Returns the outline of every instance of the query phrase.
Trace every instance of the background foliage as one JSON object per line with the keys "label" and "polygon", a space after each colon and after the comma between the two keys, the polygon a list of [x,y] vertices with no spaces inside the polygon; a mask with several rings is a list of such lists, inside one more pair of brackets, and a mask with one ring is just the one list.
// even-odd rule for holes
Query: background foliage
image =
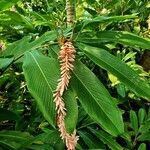
{"label": "background foliage", "polygon": [[65,1],[61,0],[54,1],[48,0],[14,0],[10,1],[2,0],[0,2],[0,131],[0,150],[20,150],[26,150],[30,149],[43,150],[61,150],[65,149],[63,142],[60,138],[56,125],[56,117],[55,106],[53,102],[52,94],[56,87],[60,72],[60,68],[57,57],[59,49],[58,39],[63,35],[67,38],[71,36],[77,51],[76,56],[76,60],[70,83],[69,88],[64,95],[65,103],[67,110],[66,124],[67,130],[71,133],[76,127],[77,133],[80,137],[77,145],[77,149],[107,149],[118,150],[125,149],[130,150],[132,149],[145,150],[150,146],[150,83],[149,73],[150,67],[150,39],[150,21],[149,17],[150,11],[150,3],[146,0],[111,0],[107,1],[101,0],[81,0],[75,1],[76,15],[76,21],[73,29],[66,27]]}

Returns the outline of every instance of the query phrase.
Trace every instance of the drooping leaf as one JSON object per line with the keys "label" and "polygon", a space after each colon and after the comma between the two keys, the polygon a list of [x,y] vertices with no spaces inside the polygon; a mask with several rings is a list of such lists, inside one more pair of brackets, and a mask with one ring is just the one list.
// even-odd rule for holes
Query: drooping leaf
{"label": "drooping leaf", "polygon": [[137,48],[138,47],[146,49],[150,49],[150,40],[149,40],[145,38],[140,37],[132,33],[131,33],[124,31],[101,31],[97,33],[97,38],[89,38],[81,37],[79,36],[77,40],[77,41],[81,41],[80,42],[92,45],[96,44],[95,45],[103,43],[111,43],[113,42],[122,44],[130,46],[134,48]]}
{"label": "drooping leaf", "polygon": [[75,66],[73,72],[74,76],[72,76],[72,81],[71,83],[77,93],[79,100],[81,103],[83,107],[90,117],[96,122],[101,125],[102,128],[107,132],[115,136],[124,132],[124,127],[121,113],[114,102],[112,98],[109,94],[108,92],[102,84],[96,77],[86,66],[81,63],[77,61],[76,60]]}
{"label": "drooping leaf", "polygon": [[23,142],[25,142],[23,141],[29,140],[33,138],[33,136],[31,136],[28,132],[14,131],[0,131],[0,135],[1,139],[5,139],[3,138],[11,140],[18,142],[16,141],[20,142],[18,141]]}
{"label": "drooping leaf", "polygon": [[[21,145],[20,144],[13,141],[7,140],[3,139],[5,140],[1,139],[3,140],[0,139],[0,146],[7,150],[15,150],[19,149]],[[2,148],[2,150],[3,150],[3,149]]]}
{"label": "drooping leaf", "polygon": [[0,131],[0,144],[2,144],[8,147],[8,149],[14,149],[16,150],[22,147],[26,147],[30,145],[31,144],[32,144],[33,135],[32,137],[28,132],[14,131]]}
{"label": "drooping leaf", "polygon": [[148,99],[146,100],[150,100],[150,88],[146,82],[139,77],[138,73],[137,73],[123,62],[116,57],[111,54],[105,50],[100,48],[93,47],[85,44],[81,44],[81,43],[77,46],[82,50],[83,50],[86,55],[98,65],[108,71],[114,75],[129,88],[135,92],[139,95],[144,97]]}
{"label": "drooping leaf", "polygon": [[88,25],[95,23],[99,23],[110,22],[123,21],[128,19],[132,19],[136,18],[136,15],[126,15],[122,16],[98,16],[93,19],[88,20],[87,18],[84,22],[83,28],[87,26]]}
{"label": "drooping leaf", "polygon": [[101,130],[102,131],[98,130],[98,131],[93,129],[89,127],[90,131],[98,138],[105,144],[107,144],[110,149],[113,150],[123,150],[123,148],[112,138],[113,137],[103,131]]}
{"label": "drooping leaf", "polygon": [[55,105],[53,101],[53,92],[55,89],[58,77],[59,77],[58,64],[56,65],[53,64],[57,64],[56,63],[54,59],[50,59],[41,55],[36,51],[32,51],[34,52],[26,52],[25,57],[24,63],[23,65],[23,69],[28,88],[31,94],[32,94],[36,101],[40,110],[47,121],[54,127],[55,127],[55,120],[56,116],[55,111]]}
{"label": "drooping leaf", "polygon": [[44,43],[48,41],[53,41],[56,37],[56,32],[52,31],[47,31],[49,32],[44,33],[42,36],[31,42],[30,43],[31,38],[30,36],[26,36],[20,40],[17,41],[9,45],[6,50],[3,51],[0,55],[3,56],[8,56],[12,55],[16,58],[22,55],[27,51],[30,51],[35,49],[39,47]]}
{"label": "drooping leaf", "polygon": [[[46,56],[41,55],[36,51],[32,51],[34,52],[26,52],[23,67],[24,72],[27,83],[28,89],[35,99],[43,115],[48,122],[54,127],[55,127],[55,122],[56,117],[55,110],[55,105],[53,101],[53,93],[56,88],[57,84],[57,80],[58,80],[60,75],[59,66],[58,62],[55,59],[46,57]],[[77,103],[75,99],[75,95],[73,91],[69,90],[68,91],[64,96],[67,111],[66,122],[66,126],[69,132],[73,131],[76,125],[78,113]],[[70,122],[71,119],[74,119],[74,121]]]}
{"label": "drooping leaf", "polygon": [[[123,132],[124,131],[124,127],[121,114],[117,107],[115,105],[112,98],[111,97],[108,92],[104,87],[89,69],[88,69],[81,63],[77,61],[75,64],[73,71],[73,75],[70,83],[77,93],[77,95],[83,107],[91,118],[93,119],[93,122],[97,122],[98,123],[108,132],[113,135],[117,135]],[[57,48],[53,48],[55,49],[52,49],[55,54],[52,53],[52,56],[55,58],[58,52]],[[119,119],[114,119],[114,118],[118,118]],[[111,109],[109,108],[112,107]]]}

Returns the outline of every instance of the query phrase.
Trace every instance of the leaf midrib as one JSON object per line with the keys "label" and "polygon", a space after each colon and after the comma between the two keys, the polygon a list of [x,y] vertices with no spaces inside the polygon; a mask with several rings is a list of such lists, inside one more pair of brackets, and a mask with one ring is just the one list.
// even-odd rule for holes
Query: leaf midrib
{"label": "leaf midrib", "polygon": [[[129,81],[132,86],[129,86],[133,88],[132,89],[136,92],[134,89],[132,84],[134,84],[135,87],[137,87],[137,85],[135,84],[136,83],[131,81],[127,78],[125,77],[127,76],[123,76],[125,75],[121,72],[118,73],[120,74],[125,78]],[[117,72],[119,71],[116,69],[108,63],[104,61],[101,59],[101,61],[110,67],[111,67]],[[83,50],[87,52],[85,54],[89,56],[87,57],[91,57],[88,55],[90,55],[92,54],[87,51],[87,50]],[[138,86],[139,88],[141,93],[144,92],[145,94],[145,91],[140,88],[142,87]],[[102,65],[99,65],[95,60],[94,62],[100,66]],[[99,58],[98,57],[94,55],[94,58],[95,56],[98,60]],[[89,54],[86,54],[87,53]],[[131,68],[130,67],[130,69],[131,69]],[[106,70],[107,70],[107,69],[106,68]],[[116,75],[115,74],[115,76],[116,76]],[[137,78],[137,77],[136,76],[136,78]],[[147,95],[147,94],[146,93],[146,95]]]}
{"label": "leaf midrib", "polygon": [[[92,94],[91,93],[89,89],[85,87],[87,86],[84,84],[85,83],[81,81],[77,74],[73,71],[74,74],[81,83],[90,94],[94,99],[95,99],[95,96]],[[118,130],[115,125],[109,117],[108,116],[106,112],[105,114],[105,112],[101,106],[100,104],[99,106],[99,104],[96,100],[95,101],[101,109],[104,113],[109,119],[112,123],[113,124],[114,124],[114,126],[117,130],[118,132]]]}
{"label": "leaf midrib", "polygon": [[30,53],[33,59],[37,65],[43,76],[50,90],[53,91],[46,77],[39,64],[35,57],[33,56],[31,52]]}

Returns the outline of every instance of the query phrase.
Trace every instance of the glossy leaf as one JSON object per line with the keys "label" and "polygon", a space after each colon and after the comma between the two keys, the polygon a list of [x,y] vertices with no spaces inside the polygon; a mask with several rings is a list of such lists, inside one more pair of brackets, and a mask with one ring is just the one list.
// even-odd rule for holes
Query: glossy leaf
{"label": "glossy leaf", "polygon": [[145,49],[149,49],[150,47],[150,40],[140,37],[132,33],[131,33],[124,31],[101,31],[103,32],[99,32],[98,35],[99,40],[103,40],[109,42],[114,42],[123,44],[128,45],[134,48],[136,47],[140,47]]}
{"label": "glossy leaf", "polygon": [[81,103],[83,107],[90,117],[96,122],[101,125],[102,128],[111,134],[115,136],[124,132],[124,127],[122,118],[121,113],[114,102],[112,98],[109,94],[108,92],[102,84],[96,77],[86,66],[81,63],[77,61],[75,64],[75,66],[73,72],[74,76],[72,78],[72,82],[71,82],[74,88],[77,93],[79,100]]}
{"label": "glossy leaf", "polygon": [[146,100],[150,100],[150,86],[143,80],[139,77],[138,73],[137,73],[127,65],[116,57],[111,54],[105,50],[100,48],[93,47],[85,44],[81,44],[81,43],[77,46],[82,50],[83,50],[86,55],[98,65],[108,71],[114,75],[129,88],[135,92],[139,95],[144,97],[148,99]]}

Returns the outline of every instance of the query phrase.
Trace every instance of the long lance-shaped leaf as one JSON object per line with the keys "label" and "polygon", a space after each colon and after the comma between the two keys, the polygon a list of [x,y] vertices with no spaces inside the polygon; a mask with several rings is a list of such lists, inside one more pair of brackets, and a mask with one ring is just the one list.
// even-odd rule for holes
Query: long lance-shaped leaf
{"label": "long lance-shaped leaf", "polygon": [[98,65],[115,75],[116,77],[133,91],[137,93],[137,94],[146,98],[150,101],[150,85],[149,87],[147,83],[139,77],[138,73],[137,73],[127,65],[116,57],[111,54],[105,50],[103,49],[90,46],[89,46],[85,44],[78,44],[78,47],[82,50],[83,50],[86,55]]}
{"label": "long lance-shaped leaf", "polygon": [[94,18],[89,20],[87,19],[83,22],[84,24],[83,23],[83,28],[87,26],[88,25],[95,23],[103,23],[108,22],[106,23],[111,22],[122,21],[130,19],[133,19],[137,17],[135,14],[134,15],[130,15],[118,16],[98,16]]}
{"label": "long lance-shaped leaf", "polygon": [[150,40],[149,40],[145,38],[143,38],[137,35],[124,31],[102,31],[97,33],[97,38],[93,38],[81,37],[79,36],[77,40],[77,41],[88,44],[95,46],[93,45],[98,45],[98,46],[102,43],[110,43],[115,42],[113,43],[118,43],[130,46],[134,48],[138,47],[146,49],[150,49]]}
{"label": "long lance-shaped leaf", "polygon": [[72,78],[71,84],[72,84],[77,93],[79,99],[82,105],[85,110],[93,120],[99,124],[104,130],[114,136],[116,136],[124,132],[124,127],[121,113],[114,102],[112,98],[109,94],[108,92],[103,85],[91,71],[84,65],[80,62],[76,61],[73,72],[74,76]]}
{"label": "long lance-shaped leaf", "polygon": [[[33,51],[31,52],[26,52],[23,67],[25,78],[27,82],[28,89],[35,99],[38,105],[38,106],[46,120],[54,127],[55,125],[56,114],[55,113],[55,104],[53,101],[53,93],[55,89],[57,84],[57,80],[58,80],[60,75],[59,66],[58,62],[55,59],[46,57],[47,56],[40,55],[37,51]],[[67,111],[66,122],[66,127],[69,132],[73,131],[76,125],[78,113],[78,108],[76,100],[75,101],[76,96],[73,90],[70,89],[69,91],[65,93],[64,97]],[[71,118],[73,120],[70,122]]]}
{"label": "long lance-shaped leaf", "polygon": [[23,55],[26,51],[30,51],[35,49],[39,47],[44,43],[48,41],[52,41],[56,39],[56,32],[52,31],[51,31],[44,33],[42,36],[32,42],[30,42],[31,38],[30,36],[25,36],[24,38],[9,45],[8,48],[1,53],[0,52],[0,56],[8,56],[12,55],[16,58],[20,56],[21,55]]}
{"label": "long lance-shaped leaf", "polygon": [[[77,61],[76,61],[73,72],[73,75],[70,83],[77,93],[77,95],[82,105],[85,110],[94,121],[101,125],[101,127],[105,129],[107,132],[115,136],[124,132],[124,126],[121,113],[115,104],[112,98],[108,92],[102,84],[90,70],[84,65],[81,62]],[[54,57],[55,59],[57,52],[58,54],[58,49],[56,48],[52,48],[54,49],[50,49],[55,53],[51,53],[52,57]]]}
{"label": "long lance-shaped leaf", "polygon": [[[54,85],[56,86],[56,82],[57,82],[56,78],[58,78],[58,73],[59,75],[58,69],[54,69],[59,67],[57,66],[52,65],[55,63],[54,59],[50,59],[47,57],[42,56],[37,53],[39,52],[33,51],[33,53],[31,52],[26,52],[25,57],[25,59],[23,65],[23,69],[28,88],[30,92],[33,96],[35,99],[37,103],[39,108],[48,122],[54,127],[55,125],[55,105],[53,101],[53,93],[54,87],[51,86]],[[47,68],[49,67],[50,69]]]}

